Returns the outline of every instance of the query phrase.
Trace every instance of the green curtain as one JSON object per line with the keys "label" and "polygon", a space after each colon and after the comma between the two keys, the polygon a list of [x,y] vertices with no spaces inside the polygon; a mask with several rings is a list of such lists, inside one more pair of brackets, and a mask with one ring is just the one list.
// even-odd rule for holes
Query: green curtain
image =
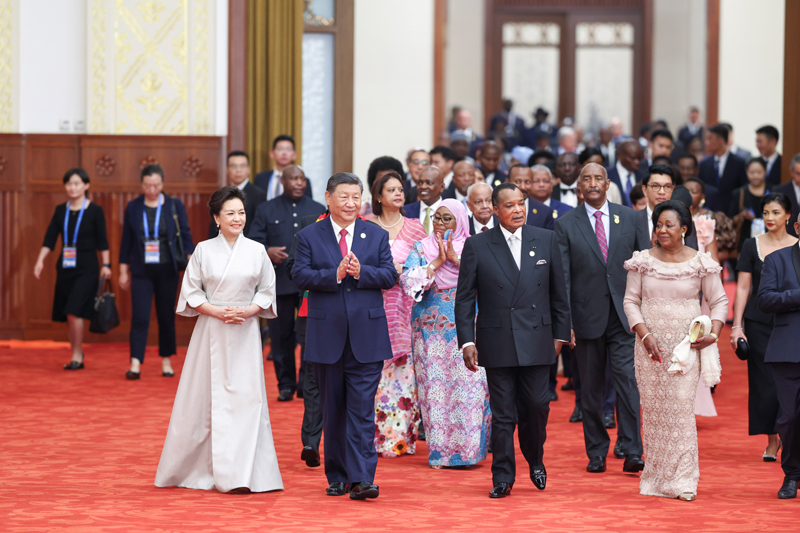
{"label": "green curtain", "polygon": [[304,0],[249,0],[248,5],[247,50],[247,146],[254,172],[272,168],[269,153],[272,141],[278,134],[291,134],[295,139],[299,164],[302,142],[302,49]]}

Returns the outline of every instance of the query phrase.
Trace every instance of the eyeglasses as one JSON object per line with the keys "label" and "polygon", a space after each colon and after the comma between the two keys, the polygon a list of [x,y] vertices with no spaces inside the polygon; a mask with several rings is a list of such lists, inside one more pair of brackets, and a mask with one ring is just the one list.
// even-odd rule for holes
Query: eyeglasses
{"label": "eyeglasses", "polygon": [[662,190],[665,192],[669,192],[673,191],[674,187],[674,185],[670,184],[662,185],[652,183],[654,184],[648,184],[647,187],[653,191],[658,191]]}
{"label": "eyeglasses", "polygon": [[434,223],[448,225],[453,222],[454,218],[450,216],[448,216],[442,217],[437,214],[435,216],[434,214],[433,219],[432,219]]}
{"label": "eyeglasses", "polygon": [[279,149],[275,149],[274,152],[280,154],[285,154],[294,152],[294,150],[292,149],[281,148]]}
{"label": "eyeglasses", "polygon": [[426,166],[430,164],[430,161],[426,160],[423,160],[415,159],[410,162],[416,165],[421,165]]}

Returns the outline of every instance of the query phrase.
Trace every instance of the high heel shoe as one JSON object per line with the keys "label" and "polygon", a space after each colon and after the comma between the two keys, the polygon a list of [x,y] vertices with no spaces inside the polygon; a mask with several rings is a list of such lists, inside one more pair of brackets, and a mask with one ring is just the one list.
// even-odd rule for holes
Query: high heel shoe
{"label": "high heel shoe", "polygon": [[84,369],[84,354],[81,354],[81,361],[77,361],[73,360],[69,363],[65,364],[63,368],[66,370],[73,370]]}
{"label": "high heel shoe", "polygon": [[775,455],[768,455],[766,452],[766,448],[762,458],[765,463],[766,462],[776,462],[777,460],[777,455],[780,450],[781,450],[782,444],[780,441],[776,450]]}
{"label": "high heel shoe", "polygon": [[694,501],[696,498],[696,494],[689,492],[682,492],[678,497],[679,500],[686,501]]}

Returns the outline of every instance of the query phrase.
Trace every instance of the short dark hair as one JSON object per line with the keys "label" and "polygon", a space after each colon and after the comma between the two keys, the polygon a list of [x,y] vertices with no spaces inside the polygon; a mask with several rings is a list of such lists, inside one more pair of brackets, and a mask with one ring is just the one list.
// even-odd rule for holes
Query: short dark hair
{"label": "short dark hair", "polygon": [[273,141],[272,146],[273,151],[277,146],[278,142],[285,141],[291,142],[294,151],[296,149],[296,145],[293,137],[287,134],[281,134],[276,137]]}
{"label": "short dark hair", "polygon": [[659,204],[654,208],[652,216],[653,227],[655,228],[659,219],[661,214],[665,211],[670,211],[675,212],[678,216],[681,226],[686,226],[686,230],[685,237],[689,237],[692,233],[693,222],[690,209],[682,202],[678,200],[667,200]]}
{"label": "short dark hair", "polygon": [[639,129],[640,136],[644,136],[649,133],[652,129],[652,124],[650,123],[645,123],[640,126],[640,131]]}
{"label": "short dark hair", "polygon": [[631,205],[635,205],[640,199],[644,198],[644,193],[642,189],[642,182],[640,181],[633,186],[630,191],[629,196],[631,201]]}
{"label": "short dark hair", "polygon": [[709,132],[718,136],[724,140],[727,144],[729,137],[729,129],[725,125],[721,124],[717,124],[708,128]]}
{"label": "short dark hair", "polygon": [[246,194],[236,186],[224,186],[213,193],[208,203],[209,211],[212,218],[219,215],[224,204],[231,199],[240,199],[243,205],[246,203]]}
{"label": "short dark hair", "polygon": [[769,138],[774,139],[772,140],[779,141],[779,133],[777,128],[771,125],[766,125],[761,127],[756,130],[756,134],[762,134]]}
{"label": "short dark hair", "polygon": [[668,125],[665,119],[661,118],[652,122],[652,124],[653,128],[658,129],[664,129],[669,130]]}
{"label": "short dark hair", "polygon": [[536,150],[530,157],[528,163],[529,166],[532,166],[537,159],[541,158],[545,158],[549,161],[556,162],[556,155],[552,152],[548,150]]}
{"label": "short dark hair", "polygon": [[402,176],[404,173],[403,165],[400,161],[390,156],[382,156],[375,159],[371,162],[368,170],[367,179],[368,186],[371,190],[375,182],[378,172],[383,171],[393,171]]}
{"label": "short dark hair", "polygon": [[500,147],[495,140],[486,140],[480,147],[481,155],[485,149],[490,148],[497,150],[500,155],[502,155],[503,151]]}
{"label": "short dark hair", "polygon": [[338,186],[339,184],[358,185],[363,193],[363,184],[359,177],[354,174],[346,172],[338,173],[331,176],[327,182],[326,192],[333,194]]}
{"label": "short dark hair", "polygon": [[659,137],[663,137],[667,138],[674,143],[674,138],[670,131],[666,129],[658,129],[651,132],[651,142],[655,140],[655,139]]}
{"label": "short dark hair", "polygon": [[767,167],[767,163],[765,159],[759,156],[755,156],[757,157],[752,157],[747,161],[745,169],[749,169],[752,164],[758,164],[762,166],[766,173]]}
{"label": "short dark hair", "polygon": [[[386,184],[391,179],[395,179],[399,181],[404,190],[405,185],[400,173],[393,170],[383,175],[380,179],[374,182],[371,188],[372,202],[371,200],[372,210],[376,217],[382,215],[382,204],[378,200],[381,195]],[[400,214],[404,216],[406,211],[401,207],[400,210]]]}
{"label": "short dark hair", "polygon": [[226,164],[228,164],[230,159],[230,158],[235,157],[240,157],[238,156],[245,157],[247,160],[248,164],[250,163],[250,159],[248,154],[244,151],[240,150],[235,150],[228,153],[226,160]]}
{"label": "short dark hair", "polygon": [[648,185],[651,175],[655,174],[664,175],[668,175],[671,180],[673,185],[677,184],[676,183],[676,179],[672,167],[667,165],[661,164],[652,164],[648,169],[648,171],[642,181],[643,185]]}
{"label": "short dark hair", "polygon": [[653,158],[652,161],[653,164],[663,164],[668,166],[672,165],[670,157],[669,157],[665,155],[660,155]]}
{"label": "short dark hair", "polygon": [[697,183],[700,187],[702,193],[705,194],[706,190],[706,186],[704,182],[698,178],[689,178],[691,179],[687,179],[684,183],[684,186],[690,183]]}
{"label": "short dark hair", "polygon": [[429,153],[431,156],[435,154],[439,154],[446,160],[451,161],[455,161],[455,152],[449,147],[440,145],[433,148]]}
{"label": "short dark hair", "polygon": [[160,165],[156,164],[150,164],[141,169],[140,181],[142,181],[144,177],[156,174],[160,175],[163,182],[164,178],[164,173],[163,169]]}
{"label": "short dark hair", "polygon": [[78,175],[84,184],[90,184],[90,179],[88,173],[84,169],[79,167],[75,167],[68,170],[64,175],[63,179],[63,183],[66,184],[70,179],[74,175]]}
{"label": "short dark hair", "polygon": [[692,159],[696,168],[698,165],[697,157],[694,154],[690,153],[683,153],[678,159],[678,161],[685,158]]}
{"label": "short dark hair", "polygon": [[581,166],[585,165],[589,158],[599,154],[604,161],[605,159],[601,150],[597,147],[587,147],[579,154],[578,159]]}
{"label": "short dark hair", "polygon": [[515,184],[508,182],[504,182],[499,185],[493,189],[492,196],[492,205],[497,206],[499,199],[500,193],[504,190],[516,190],[522,192]]}
{"label": "short dark hair", "polygon": [[761,213],[767,205],[773,202],[777,202],[784,210],[787,213],[791,216],[792,214],[792,206],[791,202],[789,198],[786,194],[780,193],[769,193],[763,197],[760,206]]}
{"label": "short dark hair", "polygon": [[719,125],[725,128],[728,132],[732,132],[733,131],[733,127],[730,123],[724,122],[720,122]]}
{"label": "short dark hair", "polygon": [[509,181],[511,178],[512,170],[518,168],[523,169],[530,170],[530,167],[524,164],[518,163],[513,165],[509,168],[507,175]]}

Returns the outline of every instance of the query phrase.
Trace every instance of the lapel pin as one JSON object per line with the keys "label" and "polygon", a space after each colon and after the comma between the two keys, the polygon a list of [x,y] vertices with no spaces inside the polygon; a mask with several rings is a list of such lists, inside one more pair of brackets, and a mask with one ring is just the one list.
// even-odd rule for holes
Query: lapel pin
{"label": "lapel pin", "polygon": [[620,219],[618,215],[615,214],[614,216],[614,220],[615,224],[619,224],[620,223]]}
{"label": "lapel pin", "polygon": [[535,252],[534,251],[530,251],[529,254],[532,258],[533,257],[535,256]]}
{"label": "lapel pin", "polygon": [[363,240],[364,239],[366,238],[366,234],[365,233],[361,233],[360,236]]}
{"label": "lapel pin", "polygon": [[494,185],[495,186],[497,186],[501,184],[501,181],[498,179],[499,180],[495,180]]}
{"label": "lapel pin", "polygon": [[536,208],[533,208],[532,212],[533,214],[537,214],[538,212]]}
{"label": "lapel pin", "polygon": [[558,215],[559,214],[555,211],[553,211],[552,217],[554,218],[552,219],[557,219]]}

